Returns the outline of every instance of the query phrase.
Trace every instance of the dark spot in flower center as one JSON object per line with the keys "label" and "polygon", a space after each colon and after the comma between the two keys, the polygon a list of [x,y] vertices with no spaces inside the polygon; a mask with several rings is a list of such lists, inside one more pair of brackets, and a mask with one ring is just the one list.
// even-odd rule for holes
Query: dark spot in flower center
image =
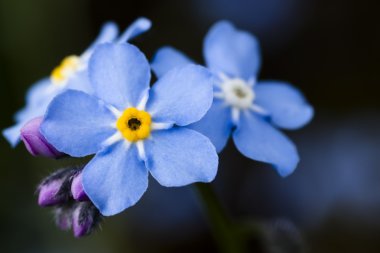
{"label": "dark spot in flower center", "polygon": [[134,131],[139,129],[141,125],[141,121],[136,118],[132,118],[130,119],[129,119],[127,123],[129,128]]}
{"label": "dark spot in flower center", "polygon": [[242,98],[246,97],[246,93],[241,89],[239,88],[235,88],[234,91],[237,97]]}

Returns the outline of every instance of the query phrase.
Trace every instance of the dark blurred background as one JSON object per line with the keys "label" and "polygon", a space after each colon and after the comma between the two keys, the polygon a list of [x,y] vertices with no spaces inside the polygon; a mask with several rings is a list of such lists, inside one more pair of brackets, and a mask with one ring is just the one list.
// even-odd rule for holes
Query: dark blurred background
{"label": "dark blurred background", "polygon": [[[380,93],[379,74],[380,46],[379,2],[366,0],[250,0],[139,1],[41,0],[0,0],[0,129],[11,126],[13,113],[24,105],[24,95],[30,84],[46,75],[67,55],[81,53],[93,39],[104,21],[115,20],[122,30],[137,17],[146,16],[154,22],[152,30],[134,41],[150,59],[160,46],[169,44],[178,48],[202,63],[202,41],[209,27],[217,20],[228,19],[241,28],[253,32],[261,41],[263,58],[261,79],[276,79],[289,81],[300,88],[316,109],[316,116],[312,123],[302,130],[287,133],[297,144],[302,161],[294,174],[287,178],[281,178],[269,166],[246,159],[236,151],[232,142],[222,154],[219,172],[214,186],[228,211],[234,219],[247,219],[259,221],[275,236],[272,252],[296,252],[281,246],[283,237],[289,238],[307,253],[380,252]],[[0,212],[0,252],[40,253],[87,252],[95,253],[126,252],[217,252],[203,210],[192,187],[167,189],[150,180],[150,188],[140,202],[120,215],[106,219],[100,232],[82,240],[74,239],[71,234],[59,231],[55,226],[49,209],[39,208],[36,203],[35,188],[39,181],[51,171],[76,162],[71,160],[58,162],[43,158],[32,158],[21,145],[13,151],[2,137],[0,143],[0,191],[2,198]]]}

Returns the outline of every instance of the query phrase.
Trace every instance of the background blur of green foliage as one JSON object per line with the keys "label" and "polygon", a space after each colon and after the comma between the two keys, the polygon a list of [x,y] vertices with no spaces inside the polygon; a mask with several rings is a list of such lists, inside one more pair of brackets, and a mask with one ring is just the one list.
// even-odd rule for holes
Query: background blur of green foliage
{"label": "background blur of green foliage", "polygon": [[[232,0],[231,9],[224,1],[124,1],[110,0],[106,1],[74,0],[57,1],[47,0],[0,0],[0,129],[11,126],[13,114],[24,105],[25,92],[32,83],[45,76],[67,55],[81,53],[95,37],[102,23],[108,20],[115,20],[122,30],[137,17],[145,16],[153,20],[153,30],[134,41],[150,59],[156,49],[163,45],[169,44],[179,48],[201,63],[202,40],[210,25],[220,19],[226,18],[257,35],[263,47],[262,78],[290,81],[300,88],[316,108],[316,117],[310,126],[300,131],[289,134],[295,141],[300,151],[302,161],[295,174],[285,180],[280,178],[268,167],[245,159],[230,145],[223,155],[216,184],[220,195],[234,217],[252,216],[257,219],[288,218],[301,230],[308,252],[320,253],[380,252],[380,183],[379,159],[380,142],[379,55],[380,35],[378,18],[380,5],[378,1],[332,0],[253,0]],[[154,190],[150,190],[140,203],[120,215],[105,220],[102,231],[82,240],[75,240],[71,234],[59,231],[54,225],[50,210],[39,208],[36,203],[35,188],[39,181],[51,171],[76,162],[72,160],[58,162],[30,156],[21,144],[13,151],[4,139],[0,137],[0,252],[8,253],[81,252],[101,253],[120,252],[215,252],[215,247],[200,208],[182,210],[176,199],[171,197],[178,189],[161,189],[167,193],[154,197]],[[196,221],[179,218],[180,223],[161,209],[164,205],[178,215],[189,211]]]}

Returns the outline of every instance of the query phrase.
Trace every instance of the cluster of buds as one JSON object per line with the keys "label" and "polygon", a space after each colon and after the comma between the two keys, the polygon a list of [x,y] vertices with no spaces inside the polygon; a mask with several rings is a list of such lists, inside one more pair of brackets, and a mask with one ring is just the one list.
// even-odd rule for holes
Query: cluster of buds
{"label": "cluster of buds", "polygon": [[83,189],[81,178],[82,176],[82,168],[69,168],[67,169],[61,169],[53,173],[43,180],[38,187],[38,204],[43,207],[52,207],[54,211],[56,223],[59,228],[63,230],[67,230],[72,229],[75,237],[80,237],[91,234],[99,225],[102,217],[99,211],[88,198]]}
{"label": "cluster of buds", "polygon": [[[43,207],[52,207],[54,211],[56,223],[59,228],[63,230],[67,230],[72,229],[75,237],[81,237],[90,234],[99,224],[102,217],[98,209],[92,203],[84,192],[82,184],[82,168],[69,168],[59,170],[53,173],[43,180],[38,187],[38,204]],[[40,126],[42,121],[42,117],[38,117],[33,119],[24,125],[21,131],[21,139],[24,143],[27,150],[34,156],[42,156],[57,159],[68,156],[58,151],[49,143],[45,139],[40,132]]]}

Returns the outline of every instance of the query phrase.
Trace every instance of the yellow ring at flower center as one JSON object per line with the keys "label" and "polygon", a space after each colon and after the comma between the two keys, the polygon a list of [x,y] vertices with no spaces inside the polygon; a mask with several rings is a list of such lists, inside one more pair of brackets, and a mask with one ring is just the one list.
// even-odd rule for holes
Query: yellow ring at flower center
{"label": "yellow ring at flower center", "polygon": [[63,82],[68,78],[79,68],[80,64],[80,60],[78,56],[72,55],[64,58],[60,64],[55,68],[53,70],[51,74],[51,79],[54,84],[59,84]]}
{"label": "yellow ring at flower center", "polygon": [[116,123],[117,128],[128,141],[135,142],[149,137],[151,129],[151,118],[150,114],[144,111],[141,111],[137,109],[132,107],[125,110],[119,118]]}

